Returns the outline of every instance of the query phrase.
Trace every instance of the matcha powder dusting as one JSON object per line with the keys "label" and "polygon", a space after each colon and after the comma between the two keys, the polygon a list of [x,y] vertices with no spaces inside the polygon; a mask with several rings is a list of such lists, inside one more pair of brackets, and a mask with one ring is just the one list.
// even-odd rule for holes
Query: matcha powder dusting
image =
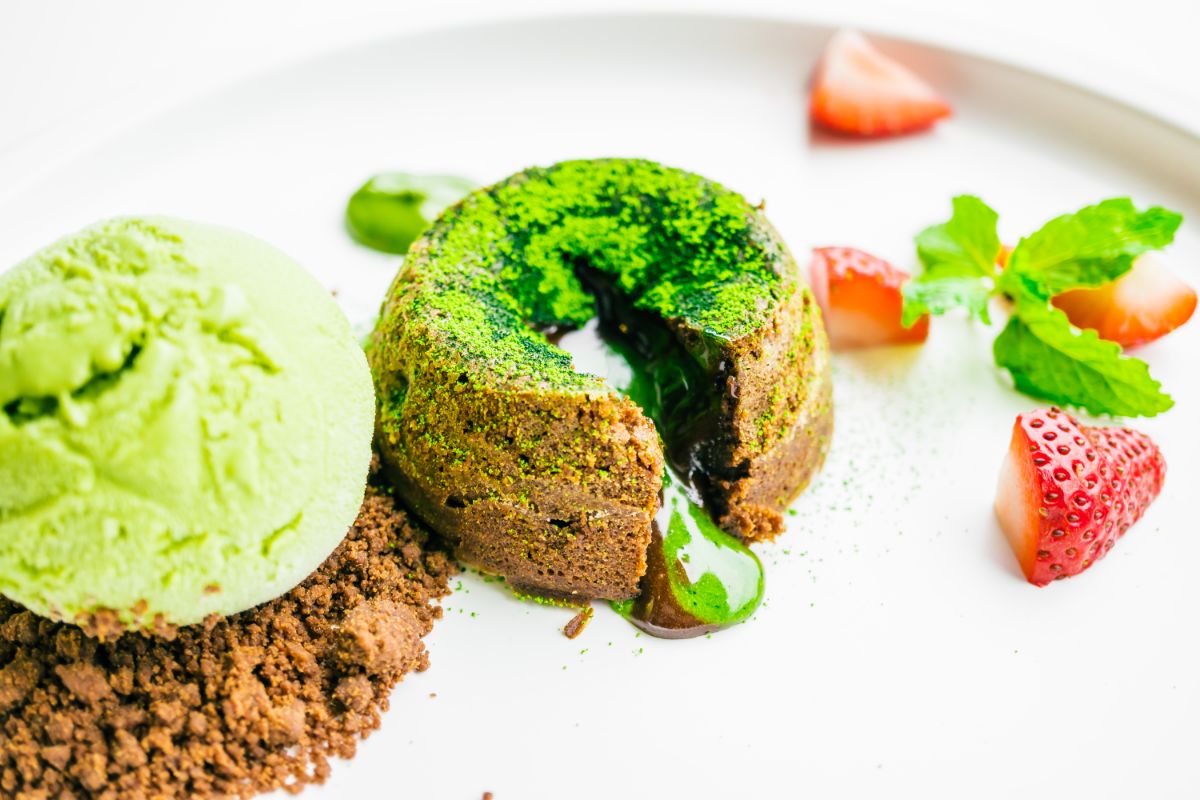
{"label": "matcha powder dusting", "polygon": [[372,483],[358,519],[345,540],[314,574],[285,596],[235,616],[179,630],[170,641],[135,632],[106,643],[87,637],[80,628],[39,618],[15,604],[0,598],[0,797],[27,800],[55,798],[245,798],[280,787],[296,793],[309,783],[322,783],[330,772],[329,758],[353,756],[358,740],[377,728],[391,689],[407,672],[425,670],[429,661],[421,640],[442,612],[432,601],[448,594],[447,581],[457,568],[442,552],[426,549],[427,532],[404,514],[385,491]]}

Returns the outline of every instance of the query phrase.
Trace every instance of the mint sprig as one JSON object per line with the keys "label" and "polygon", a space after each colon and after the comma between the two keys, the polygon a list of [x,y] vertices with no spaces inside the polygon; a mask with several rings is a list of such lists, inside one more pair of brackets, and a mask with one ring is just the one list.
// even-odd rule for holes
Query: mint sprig
{"label": "mint sprig", "polygon": [[902,322],[904,327],[910,327],[925,314],[941,315],[955,308],[966,308],[969,314],[987,324],[991,322],[988,307],[994,288],[994,283],[989,283],[974,277],[949,276],[927,281],[914,280],[906,282],[902,288],[904,300]]}
{"label": "mint sprig", "polygon": [[997,258],[1001,245],[996,229],[998,215],[980,199],[972,196],[959,196],[952,200],[953,214],[947,222],[926,228],[916,238],[918,254],[923,270],[918,279],[907,283],[903,288],[905,302],[902,321],[905,327],[910,327],[918,318],[927,313],[938,315],[957,307],[966,308],[971,315],[990,325],[988,301],[994,289],[997,276]]}
{"label": "mint sprig", "polygon": [[1074,288],[1099,286],[1115,280],[1130,269],[1135,257],[1149,251],[1160,249],[1171,243],[1183,217],[1177,213],[1156,206],[1139,213],[1129,198],[1114,198],[1053,219],[1036,232],[1021,240],[1010,256],[1004,278],[1018,277],[1032,279],[1047,298]]}
{"label": "mint sprig", "polygon": [[993,296],[1011,299],[1013,313],[992,347],[996,363],[1010,372],[1017,389],[1034,397],[1104,415],[1155,416],[1174,405],[1143,361],[1123,356],[1119,345],[1100,339],[1094,331],[1079,331],[1050,301],[1053,296],[1070,289],[1103,285],[1127,273],[1137,255],[1169,245],[1183,219],[1179,214],[1156,206],[1140,212],[1128,198],[1113,198],[1054,219],[1016,245],[1003,271],[995,264],[1000,250],[996,213],[975,196],[954,197],[951,219],[926,229],[915,239],[922,272],[904,287],[904,324],[910,325],[923,314],[943,314],[958,307],[989,325],[988,304]]}

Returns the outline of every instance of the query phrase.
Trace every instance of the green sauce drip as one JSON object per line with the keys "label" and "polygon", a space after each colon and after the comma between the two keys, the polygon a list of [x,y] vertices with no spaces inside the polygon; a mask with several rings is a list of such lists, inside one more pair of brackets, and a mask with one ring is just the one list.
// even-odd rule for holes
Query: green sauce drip
{"label": "green sauce drip", "polygon": [[[664,638],[686,638],[718,630],[744,621],[758,608],[764,592],[764,571],[758,557],[739,540],[719,529],[705,510],[690,497],[683,481],[670,468],[664,478],[662,500],[648,557],[648,568],[639,598],[610,604],[617,612],[644,631]],[[665,329],[660,336],[653,331],[641,331],[644,355],[621,339],[610,336],[602,339],[602,361],[585,365],[603,375],[610,384],[637,403],[661,431],[671,431],[672,417],[679,412],[689,389],[689,371],[681,366]],[[592,339],[596,326],[563,336],[562,346],[570,352],[578,338]],[[700,388],[690,387],[693,397]]]}
{"label": "green sauce drip", "polygon": [[663,499],[648,557],[648,568],[639,598],[610,604],[616,611],[642,630],[662,638],[688,638],[729,627],[747,619],[759,607],[764,591],[764,572],[758,557],[738,540],[719,529],[704,510],[690,499],[680,485],[668,476],[664,482]]}
{"label": "green sauce drip", "polygon": [[764,572],[758,557],[738,540],[718,528],[703,509],[690,500],[668,480],[669,487],[664,489],[664,513],[669,513],[668,533],[663,542],[663,550],[672,589],[681,605],[695,617],[703,622],[725,626],[743,621],[756,610],[762,598],[764,587]]}
{"label": "green sauce drip", "polygon": [[393,254],[404,254],[418,237],[428,229],[434,219],[446,208],[477,188],[477,184],[460,177],[445,175],[422,175],[394,172],[375,175],[355,192],[348,202],[346,213],[347,228],[354,240],[374,249]]}

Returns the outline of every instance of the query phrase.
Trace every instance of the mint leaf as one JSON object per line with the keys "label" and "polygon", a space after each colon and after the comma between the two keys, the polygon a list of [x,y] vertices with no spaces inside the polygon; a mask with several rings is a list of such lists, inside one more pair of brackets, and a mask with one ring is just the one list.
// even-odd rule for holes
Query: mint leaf
{"label": "mint leaf", "polygon": [[1147,365],[1139,360],[1122,356],[1118,344],[1100,339],[1093,330],[1081,331],[1073,327],[1062,312],[1048,305],[1041,306],[1026,302],[1017,304],[1016,311],[993,344],[995,363],[1011,372],[1016,388],[1021,392],[1059,404],[1083,408],[1094,414],[1108,414],[1120,416],[1152,416],[1170,409],[1174,403],[1150,375]]}
{"label": "mint leaf", "polygon": [[988,302],[993,290],[989,282],[976,277],[948,277],[934,280],[912,280],[902,285],[903,303],[902,323],[905,328],[910,327],[924,314],[940,315],[955,308],[965,308],[971,315],[990,325]]}
{"label": "mint leaf", "polygon": [[1149,417],[1172,408],[1173,401],[1150,375],[1146,363],[1122,355],[1119,345],[1099,339],[1094,331],[1079,331],[1048,300],[1067,289],[1104,285],[1128,271],[1137,255],[1169,245],[1182,220],[1179,214],[1156,206],[1140,212],[1128,198],[1114,198],[1054,219],[1018,244],[1002,272],[995,263],[1000,250],[996,213],[975,196],[960,196],[953,199],[953,214],[948,222],[925,229],[916,239],[922,272],[903,286],[903,324],[908,327],[924,314],[941,314],[957,307],[988,323],[988,300],[1001,291],[1012,300],[1013,314],[992,347],[997,364],[1011,372],[1016,388],[1028,395],[1102,414]]}
{"label": "mint leaf", "polygon": [[997,270],[995,261],[1001,247],[996,230],[997,214],[977,197],[965,195],[952,199],[952,216],[947,222],[927,228],[918,235],[916,240],[918,256],[923,268],[921,273],[903,287],[904,305],[902,322],[907,327],[924,314],[942,314],[955,308],[964,308],[972,315],[990,324],[986,302],[993,291]]}
{"label": "mint leaf", "polygon": [[918,257],[924,268],[923,274],[933,278],[958,277],[994,277],[997,269],[996,262],[1001,246],[996,229],[998,214],[977,197],[964,195],[952,199],[952,217],[945,223],[927,228],[917,236]]}
{"label": "mint leaf", "polygon": [[1116,279],[1129,270],[1136,255],[1169,245],[1182,220],[1181,215],[1160,207],[1152,207],[1140,213],[1129,198],[1114,198],[1053,219],[1032,235],[1021,240],[1011,255],[1000,283],[1001,290],[1013,295],[1019,280],[1042,297],[1047,298],[1073,288],[1099,286]]}

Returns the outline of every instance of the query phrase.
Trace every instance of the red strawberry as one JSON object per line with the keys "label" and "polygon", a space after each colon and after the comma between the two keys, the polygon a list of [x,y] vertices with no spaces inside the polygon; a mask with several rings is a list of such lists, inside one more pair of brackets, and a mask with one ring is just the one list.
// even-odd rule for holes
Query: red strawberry
{"label": "red strawberry", "polygon": [[816,124],[836,132],[862,136],[880,136],[902,134],[930,127],[937,121],[951,114],[951,108],[928,84],[902,65],[882,54],[860,34],[854,31],[842,30],[835,34],[827,45],[816,70],[810,100],[810,115]]}
{"label": "red strawberry", "polygon": [[922,317],[910,328],[905,329],[901,323],[903,301],[900,287],[909,277],[908,273],[879,258],[857,249],[842,247],[814,248],[810,269],[812,288],[822,310],[831,345],[836,349],[849,349],[892,344],[924,342],[928,334],[929,320],[927,315]]}
{"label": "red strawberry", "polygon": [[1156,445],[1145,435],[1128,428],[1085,426],[1055,407],[1018,415],[1015,423],[1010,447],[1000,475],[994,510],[1029,582],[1039,586],[1080,573],[1102,558],[1143,514],[1162,489],[1166,465]]}
{"label": "red strawberry", "polygon": [[1095,329],[1101,338],[1117,342],[1124,347],[1131,347],[1155,340],[1186,323],[1195,311],[1197,304],[1197,293],[1175,275],[1159,256],[1148,254],[1136,259],[1132,269],[1115,281],[1100,287],[1071,290],[1054,298],[1053,304],[1063,310],[1075,327]]}

